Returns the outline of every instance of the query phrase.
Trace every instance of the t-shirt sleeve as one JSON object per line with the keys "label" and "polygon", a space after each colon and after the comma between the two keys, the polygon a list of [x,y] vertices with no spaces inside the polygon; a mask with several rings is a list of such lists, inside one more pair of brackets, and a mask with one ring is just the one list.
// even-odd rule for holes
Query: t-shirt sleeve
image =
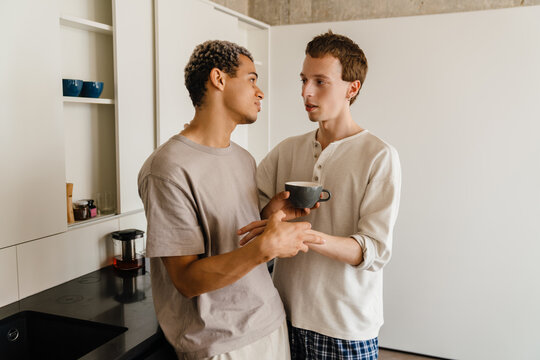
{"label": "t-shirt sleeve", "polygon": [[195,203],[189,193],[173,182],[149,174],[140,188],[141,197],[145,206],[147,222],[147,238],[146,253],[148,257],[158,257],[192,255],[205,253],[204,237],[198,219]]}
{"label": "t-shirt sleeve", "polygon": [[396,150],[392,149],[385,156],[381,157],[382,161],[374,165],[374,174],[367,187],[360,208],[361,217],[358,221],[358,232],[352,236],[360,245],[363,251],[363,262],[357,266],[360,270],[377,271],[381,270],[390,259],[392,247],[394,225],[397,217],[400,199],[401,177],[401,170],[398,156]]}

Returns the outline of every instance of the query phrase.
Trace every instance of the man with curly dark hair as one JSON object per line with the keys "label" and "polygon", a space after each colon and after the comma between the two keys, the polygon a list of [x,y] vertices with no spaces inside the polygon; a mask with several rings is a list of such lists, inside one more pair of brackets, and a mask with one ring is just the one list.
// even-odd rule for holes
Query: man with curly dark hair
{"label": "man with curly dark hair", "polygon": [[195,115],[189,126],[162,145],[147,159],[139,174],[139,193],[144,204],[147,221],[147,254],[150,258],[154,304],[159,322],[167,339],[174,347],[180,359],[290,359],[283,305],[267,270],[266,262],[276,257],[289,257],[308,250],[307,243],[323,243],[318,235],[309,234],[310,224],[305,222],[291,223],[281,221],[308,214],[310,209],[298,210],[284,207],[280,198],[273,200],[279,210],[269,217],[265,231],[247,245],[240,247],[237,229],[246,224],[260,220],[255,177],[256,163],[247,151],[230,141],[231,134],[237,125],[255,123],[264,94],[256,85],[258,76],[250,53],[244,48],[226,41],[208,41],[196,47],[185,69],[185,81],[195,109]]}

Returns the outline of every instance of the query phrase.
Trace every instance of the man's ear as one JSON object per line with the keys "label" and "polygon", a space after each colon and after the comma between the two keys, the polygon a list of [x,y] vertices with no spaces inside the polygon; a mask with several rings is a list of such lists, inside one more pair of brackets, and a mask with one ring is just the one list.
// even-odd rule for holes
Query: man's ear
{"label": "man's ear", "polygon": [[225,85],[226,80],[225,77],[225,73],[221,71],[221,70],[217,68],[213,68],[210,73],[209,78],[210,84],[216,88],[220,90],[223,90]]}
{"label": "man's ear", "polygon": [[351,82],[347,93],[347,97],[350,99],[357,95],[360,90],[362,85],[360,81],[361,80],[356,80],[352,82]]}

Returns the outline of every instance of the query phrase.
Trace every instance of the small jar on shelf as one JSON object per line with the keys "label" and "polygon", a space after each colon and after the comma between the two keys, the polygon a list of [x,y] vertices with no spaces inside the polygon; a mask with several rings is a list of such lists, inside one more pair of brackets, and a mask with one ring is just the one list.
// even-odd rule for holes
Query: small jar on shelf
{"label": "small jar on shelf", "polygon": [[74,203],[73,206],[74,219],[77,221],[85,220],[90,218],[90,213],[87,200],[79,200]]}
{"label": "small jar on shelf", "polygon": [[89,199],[88,202],[89,213],[89,217],[92,218],[97,216],[97,208],[95,204],[93,199]]}

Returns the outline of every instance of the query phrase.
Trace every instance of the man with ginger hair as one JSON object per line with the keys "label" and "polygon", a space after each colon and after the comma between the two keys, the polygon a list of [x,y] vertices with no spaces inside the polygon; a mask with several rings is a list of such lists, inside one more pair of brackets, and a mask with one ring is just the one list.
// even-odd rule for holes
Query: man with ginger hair
{"label": "man with ginger hair", "polygon": [[[378,359],[378,332],[383,323],[382,270],[391,258],[392,234],[399,207],[401,173],[398,155],[394,148],[353,121],[350,109],[364,83],[368,67],[364,52],[350,38],[330,32],[315,37],[308,44],[301,74],[303,100],[309,120],[318,124],[318,129],[303,135],[288,138],[275,147],[260,164],[257,171],[257,180],[262,216],[274,212],[274,205],[270,200],[276,195],[286,198],[290,195],[283,190],[286,181],[306,181],[319,183],[332,192],[332,199],[302,219],[312,224],[312,232],[325,240],[325,244],[309,244],[310,251],[291,258],[276,260],[273,279],[283,301],[287,315],[292,359]],[[248,227],[241,232],[253,230]]]}

